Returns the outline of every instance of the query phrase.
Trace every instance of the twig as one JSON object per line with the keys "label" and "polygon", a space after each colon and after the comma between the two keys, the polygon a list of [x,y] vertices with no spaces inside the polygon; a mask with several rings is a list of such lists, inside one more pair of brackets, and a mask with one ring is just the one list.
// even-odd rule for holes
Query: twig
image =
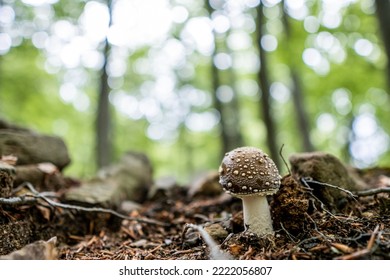
{"label": "twig", "polygon": [[313,190],[308,184],[306,180],[303,179],[305,178],[301,178],[301,182],[303,183],[307,191],[308,189],[308,194],[315,200],[320,203],[321,210],[325,211],[326,213],[335,218],[338,219],[335,215],[328,210],[326,208],[324,204],[318,197],[313,194]]}
{"label": "twig", "polygon": [[356,195],[352,193],[352,192],[341,187],[337,186],[327,183],[325,183],[314,180],[311,178],[305,177],[307,178],[301,178],[301,181],[303,181],[310,184],[311,183],[317,184],[321,186],[324,186],[336,189],[337,190],[344,192],[350,196],[356,201],[357,201],[355,197],[356,197]]}
{"label": "twig", "polygon": [[313,241],[318,240],[319,240],[323,237],[313,236],[312,237],[301,240],[294,248],[296,249],[300,247],[302,244]]}
{"label": "twig", "polygon": [[291,171],[282,153],[282,152],[284,145],[283,143],[280,149],[279,153],[289,173],[287,174],[290,175],[291,175]]}
{"label": "twig", "polygon": [[127,220],[136,221],[141,223],[158,225],[163,227],[169,226],[169,224],[145,218],[139,218],[131,217],[127,216],[115,211],[115,210],[97,207],[86,207],[74,205],[67,204],[55,201],[47,197],[46,195],[52,196],[52,193],[45,192],[41,193],[38,192],[31,183],[25,182],[21,186],[26,187],[31,191],[32,195],[26,195],[18,197],[14,197],[3,199],[5,198],[0,198],[0,203],[7,204],[14,204],[12,205],[31,203],[37,202],[40,199],[44,200],[48,204],[53,207],[57,207],[65,209],[69,209],[87,212],[97,212],[108,213],[123,219]]}
{"label": "twig", "polygon": [[98,207],[85,207],[67,204],[56,202],[40,194],[33,188],[32,184],[27,182],[27,185],[30,190],[35,192],[36,193],[38,198],[41,198],[46,201],[49,205],[66,209],[71,209],[88,212],[97,212],[108,213],[123,219],[127,220],[136,221],[141,223],[157,225],[166,227],[170,225],[169,224],[150,219],[146,218],[140,218],[130,217],[122,214],[114,210]]}
{"label": "twig", "polygon": [[360,191],[355,192],[355,195],[358,196],[368,196],[377,194],[382,193],[390,193],[390,187],[383,187],[379,188],[372,189]]}
{"label": "twig", "polygon": [[378,233],[379,229],[379,225],[377,225],[374,230],[367,245],[367,249],[370,250],[373,248],[375,240],[375,237]]}
{"label": "twig", "polygon": [[198,225],[192,224],[186,224],[185,227],[187,228],[191,228],[197,230],[200,234],[209,248],[210,254],[210,259],[215,260],[230,260],[234,258],[230,255],[230,254],[219,249],[218,245],[217,244],[209,234],[205,231],[203,227]]}
{"label": "twig", "polygon": [[332,238],[330,238],[325,235],[320,231],[318,229],[316,222],[314,220],[309,214],[305,213],[305,216],[310,219],[313,224],[314,224],[314,228],[315,232],[316,232],[324,239],[325,243],[329,246],[331,246],[331,242],[327,239],[330,239],[332,242]]}
{"label": "twig", "polygon": [[19,205],[28,204],[32,204],[37,202],[37,199],[33,197],[22,195],[24,196],[12,197],[3,198],[5,197],[0,197],[0,204],[11,205]]}
{"label": "twig", "polygon": [[56,202],[46,197],[41,197],[45,201],[50,205],[55,207],[59,207],[65,209],[71,209],[88,212],[97,212],[108,213],[123,219],[128,220],[140,222],[140,223],[151,224],[162,226],[169,226],[169,224],[145,218],[140,218],[130,217],[119,213],[111,209],[102,208],[98,207],[85,207],[67,204]]}
{"label": "twig", "polygon": [[358,243],[358,240],[364,238],[368,237],[366,236],[371,236],[371,234],[367,233],[360,233],[358,236],[354,237],[338,237],[338,240],[348,241],[352,241],[353,242]]}
{"label": "twig", "polygon": [[313,219],[309,214],[305,213],[305,216],[313,223],[314,227],[314,230],[321,236],[312,236],[309,238],[302,240],[294,246],[293,251],[297,250],[303,244],[307,242],[318,240],[324,240],[325,244],[326,243],[329,247],[331,243],[328,239],[328,237],[323,234],[319,231],[316,223]]}
{"label": "twig", "polygon": [[288,232],[287,229],[286,230],[282,222],[280,222],[280,225],[282,229],[293,243],[295,243],[298,241],[294,240],[295,239],[293,235]]}
{"label": "twig", "polygon": [[374,252],[375,250],[374,246],[376,237],[378,237],[381,235],[378,233],[379,229],[379,225],[377,225],[372,233],[370,238],[367,244],[366,248],[357,251],[347,255],[341,256],[335,259],[348,260],[357,259],[362,257],[366,255]]}

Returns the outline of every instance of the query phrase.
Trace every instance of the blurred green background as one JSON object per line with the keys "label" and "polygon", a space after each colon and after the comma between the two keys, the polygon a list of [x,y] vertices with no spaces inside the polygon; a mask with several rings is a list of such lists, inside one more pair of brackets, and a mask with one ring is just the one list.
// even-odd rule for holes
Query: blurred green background
{"label": "blurred green background", "polygon": [[390,43],[390,0],[285,0],[245,0],[241,1],[227,0],[120,0],[104,1],[24,0],[20,1],[2,0],[0,8],[0,118],[44,133],[62,136],[69,147],[72,163],[65,171],[67,175],[86,177],[93,175],[98,168],[116,160],[127,150],[146,152],[152,162],[157,176],[174,176],[182,180],[202,170],[217,169],[223,153],[241,144],[260,147],[272,156],[282,170],[279,152],[283,144],[283,155],[287,159],[290,154],[303,151],[320,150],[332,153],[349,163],[361,168],[379,165],[390,165],[390,104],[388,58]]}

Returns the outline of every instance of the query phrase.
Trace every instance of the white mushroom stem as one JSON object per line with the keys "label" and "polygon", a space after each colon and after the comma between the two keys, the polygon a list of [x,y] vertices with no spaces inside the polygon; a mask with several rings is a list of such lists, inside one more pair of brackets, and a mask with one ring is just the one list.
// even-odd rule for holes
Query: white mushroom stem
{"label": "white mushroom stem", "polygon": [[242,196],[241,198],[243,202],[243,210],[244,222],[246,230],[254,233],[259,236],[272,235],[274,234],[269,206],[266,196]]}

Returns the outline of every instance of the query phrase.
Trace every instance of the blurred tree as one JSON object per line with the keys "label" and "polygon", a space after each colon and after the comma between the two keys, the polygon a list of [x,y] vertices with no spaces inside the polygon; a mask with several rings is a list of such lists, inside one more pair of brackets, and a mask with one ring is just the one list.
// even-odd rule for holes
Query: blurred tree
{"label": "blurred tree", "polygon": [[256,45],[258,49],[260,61],[261,65],[258,72],[258,80],[261,91],[261,97],[260,102],[264,124],[265,124],[267,133],[267,143],[271,157],[279,168],[281,167],[280,161],[278,140],[277,139],[276,123],[272,113],[272,105],[270,95],[270,82],[269,77],[267,72],[268,68],[267,59],[265,51],[261,45],[261,40],[263,36],[263,26],[265,21],[263,11],[263,5],[261,1],[257,8],[256,31]]}
{"label": "blurred tree", "polygon": [[[225,153],[233,149],[243,145],[243,140],[240,125],[240,110],[238,100],[237,93],[232,86],[234,83],[234,74],[231,65],[224,73],[228,75],[227,79],[229,82],[231,88],[233,88],[232,98],[227,102],[222,102],[220,97],[218,95],[218,91],[222,91],[221,75],[223,74],[217,67],[215,63],[216,56],[219,54],[219,43],[226,47],[225,43],[226,37],[219,38],[213,27],[213,36],[214,48],[211,57],[211,73],[212,93],[214,106],[220,115],[220,130],[221,148],[220,157],[222,158]],[[209,0],[205,0],[210,19],[212,19],[212,15],[214,11],[213,7],[211,5]]]}
{"label": "blurred tree", "polygon": [[388,87],[390,91],[390,0],[377,0],[375,1],[376,5],[376,10],[379,24],[380,30],[381,31],[384,44],[384,50],[386,54],[387,58],[387,77]]}
{"label": "blurred tree", "polygon": [[[308,116],[305,109],[304,94],[302,91],[301,80],[291,52],[291,48],[287,48],[287,51],[291,53],[286,56],[290,59],[287,62],[290,68],[291,77],[292,85],[292,94],[296,117],[297,119],[297,125],[300,133],[299,135],[301,142],[302,151],[308,152],[314,150],[314,148],[310,138],[310,128],[309,123]],[[291,46],[292,30],[289,21],[289,17],[286,12],[285,1],[283,0],[282,3],[282,20],[285,32],[286,41],[286,45]]]}
{"label": "blurred tree", "polygon": [[[111,131],[112,133],[111,122],[110,105],[109,98],[110,88],[108,84],[108,76],[107,69],[109,61],[109,56],[111,47],[106,36],[104,42],[103,51],[103,55],[104,63],[101,69],[100,77],[99,82],[99,87],[98,104],[96,114],[96,146],[97,166],[100,168],[110,164],[112,156],[112,138]],[[110,25],[112,20],[112,0],[107,0],[107,6],[109,11]]]}
{"label": "blurred tree", "polygon": [[[226,38],[223,43],[227,53],[231,58],[232,62],[232,66],[226,69],[226,77],[228,86],[232,89],[232,96],[230,102],[227,102],[225,108],[226,111],[225,116],[228,117],[229,125],[231,129],[230,135],[230,139],[231,144],[229,148],[225,152],[230,150],[244,145],[244,142],[241,130],[241,111],[237,87],[237,77],[235,71],[233,67],[234,61],[234,53],[229,48],[226,43]],[[229,29],[225,37],[228,37],[230,33]]]}

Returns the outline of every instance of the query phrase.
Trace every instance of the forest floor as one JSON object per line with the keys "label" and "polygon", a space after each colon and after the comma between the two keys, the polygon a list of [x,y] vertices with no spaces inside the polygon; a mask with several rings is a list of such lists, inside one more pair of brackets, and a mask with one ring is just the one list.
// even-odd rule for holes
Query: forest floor
{"label": "forest floor", "polygon": [[[100,259],[173,260],[214,259],[227,258],[248,260],[255,259],[390,259],[390,200],[388,191],[390,174],[390,169],[370,169],[360,173],[363,179],[373,186],[374,192],[358,196],[341,189],[336,190],[347,193],[346,199],[336,208],[320,200],[321,194],[313,192],[314,182],[309,180],[299,182],[290,175],[284,176],[279,192],[269,199],[274,224],[275,234],[273,238],[261,238],[244,231],[241,200],[225,194],[203,195],[189,195],[189,188],[182,186],[175,186],[166,191],[162,191],[152,199],[148,200],[137,209],[127,214],[128,219],[123,219],[109,213],[87,212],[53,206],[43,202],[30,205],[4,205],[0,207],[0,214],[4,222],[5,217],[14,222],[8,233],[9,242],[28,243],[17,239],[29,238],[46,240],[53,236],[58,238],[55,246],[45,246],[45,258],[52,258],[72,260],[77,259],[89,260]],[[200,226],[216,242],[208,245],[197,227],[192,225]],[[321,188],[333,187],[329,185]]]}
{"label": "forest floor", "polygon": [[[134,220],[118,221],[119,230],[113,231],[104,227],[98,234],[61,237],[68,243],[62,243],[59,249],[59,258],[64,259],[171,259],[179,259],[183,260],[219,258],[252,259],[390,259],[390,202],[389,193],[383,192],[348,199],[341,211],[328,211],[325,205],[317,201],[304,184],[299,184],[290,176],[284,176],[279,193],[275,195],[271,203],[272,215],[274,219],[275,236],[271,239],[261,239],[244,231],[240,200],[223,194],[212,197],[201,196],[189,198],[186,187],[178,187],[158,199],[149,201],[129,215],[135,219],[145,219],[144,223]],[[374,169],[366,172],[363,177],[374,186],[389,184],[390,169]],[[220,251],[225,253],[219,255],[211,252],[210,244],[206,244],[201,234],[190,224],[200,225],[215,241]],[[384,185],[383,190],[388,189]]]}

